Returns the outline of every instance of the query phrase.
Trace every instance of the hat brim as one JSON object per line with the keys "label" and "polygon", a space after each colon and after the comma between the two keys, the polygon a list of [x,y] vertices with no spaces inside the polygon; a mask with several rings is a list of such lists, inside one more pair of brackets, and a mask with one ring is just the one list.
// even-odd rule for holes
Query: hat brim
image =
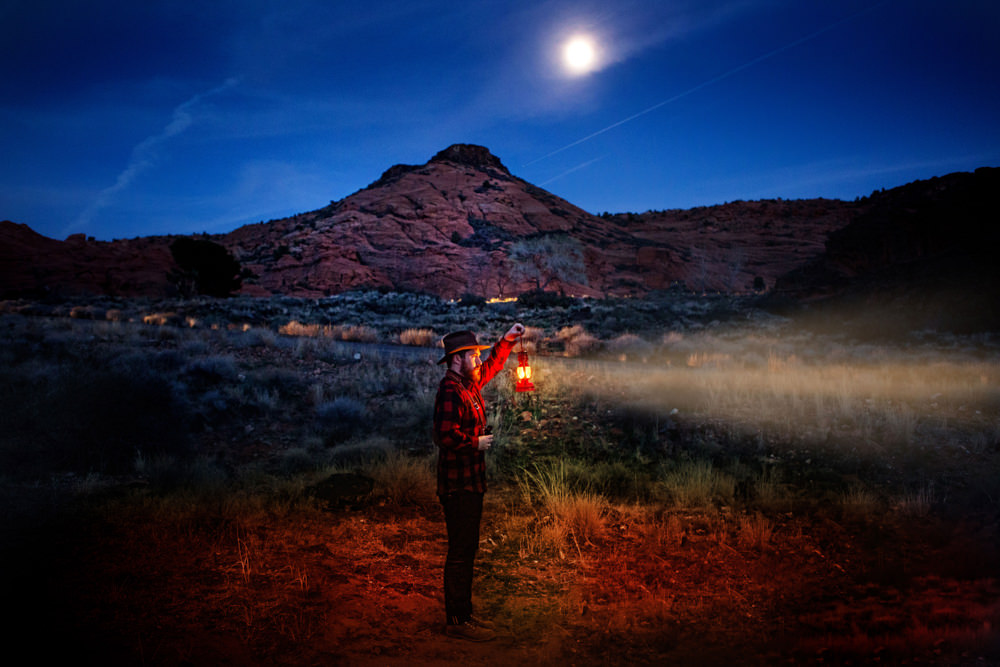
{"label": "hat brim", "polygon": [[457,348],[446,353],[437,363],[440,364],[445,362],[448,358],[457,353],[473,349],[478,350],[482,350],[491,348],[487,345],[471,345]]}

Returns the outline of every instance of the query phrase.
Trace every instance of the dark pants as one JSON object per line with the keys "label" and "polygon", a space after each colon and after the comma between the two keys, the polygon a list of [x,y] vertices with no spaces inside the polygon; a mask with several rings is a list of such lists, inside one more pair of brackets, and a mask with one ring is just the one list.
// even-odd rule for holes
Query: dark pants
{"label": "dark pants", "polygon": [[448,551],[444,568],[444,589],[447,620],[448,624],[459,624],[468,621],[472,614],[472,586],[474,562],[479,542],[479,531],[483,506],[483,493],[460,491],[441,496],[446,522],[448,541]]}

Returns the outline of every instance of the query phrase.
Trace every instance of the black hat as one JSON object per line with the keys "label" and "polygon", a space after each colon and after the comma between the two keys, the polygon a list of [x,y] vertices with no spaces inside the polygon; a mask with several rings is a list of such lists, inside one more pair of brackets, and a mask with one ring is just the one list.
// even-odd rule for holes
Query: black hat
{"label": "black hat", "polygon": [[472,331],[465,330],[450,333],[444,336],[442,342],[445,349],[445,354],[437,363],[444,363],[452,354],[471,349],[475,349],[482,350],[491,347],[478,344],[476,336]]}

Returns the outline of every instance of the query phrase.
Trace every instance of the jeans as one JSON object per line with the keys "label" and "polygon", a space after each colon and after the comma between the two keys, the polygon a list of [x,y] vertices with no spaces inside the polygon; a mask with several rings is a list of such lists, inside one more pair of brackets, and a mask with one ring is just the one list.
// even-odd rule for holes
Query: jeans
{"label": "jeans", "polygon": [[472,583],[474,562],[479,543],[479,532],[483,506],[483,493],[459,491],[442,495],[441,499],[445,516],[448,539],[448,550],[444,568],[444,584],[445,608],[448,624],[459,624],[468,621],[472,615]]}

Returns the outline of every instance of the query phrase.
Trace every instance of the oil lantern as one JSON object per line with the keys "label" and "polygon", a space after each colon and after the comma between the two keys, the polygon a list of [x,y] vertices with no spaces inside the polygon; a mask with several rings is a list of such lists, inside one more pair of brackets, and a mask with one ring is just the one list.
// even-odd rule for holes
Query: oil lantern
{"label": "oil lantern", "polygon": [[532,370],[529,361],[528,355],[523,346],[523,341],[521,341],[521,347],[518,353],[518,362],[516,374],[517,379],[515,389],[518,392],[532,391],[534,386],[531,380],[532,376]]}

